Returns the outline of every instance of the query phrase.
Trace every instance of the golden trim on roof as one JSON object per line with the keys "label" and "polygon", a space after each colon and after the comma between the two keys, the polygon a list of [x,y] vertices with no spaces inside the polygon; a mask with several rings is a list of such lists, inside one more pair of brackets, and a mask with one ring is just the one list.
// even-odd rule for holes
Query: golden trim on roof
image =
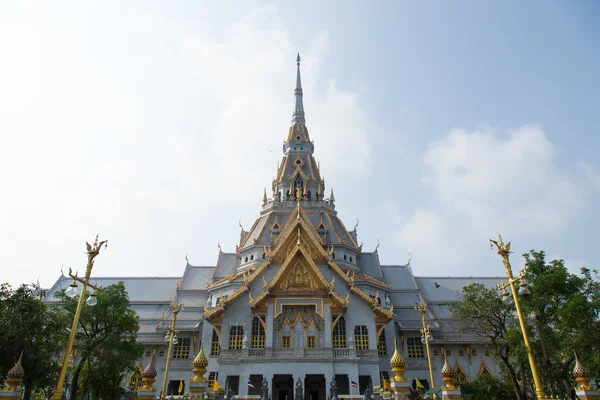
{"label": "golden trim on roof", "polygon": [[236,249],[242,248],[245,246],[248,239],[251,235],[251,234],[258,223],[259,221],[262,217],[258,217],[260,218],[257,218],[252,226],[245,236],[242,242],[239,246],[236,246]]}

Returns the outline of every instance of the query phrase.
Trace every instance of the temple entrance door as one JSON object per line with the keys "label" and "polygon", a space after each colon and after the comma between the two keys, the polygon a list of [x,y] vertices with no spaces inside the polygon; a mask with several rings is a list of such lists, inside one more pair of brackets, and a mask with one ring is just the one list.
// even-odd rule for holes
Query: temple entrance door
{"label": "temple entrance door", "polygon": [[324,400],[328,397],[326,397],[325,375],[306,375],[305,382],[305,400]]}
{"label": "temple entrance door", "polygon": [[274,375],[273,380],[272,388],[272,392],[273,400],[293,400],[293,388],[294,388],[292,375]]}

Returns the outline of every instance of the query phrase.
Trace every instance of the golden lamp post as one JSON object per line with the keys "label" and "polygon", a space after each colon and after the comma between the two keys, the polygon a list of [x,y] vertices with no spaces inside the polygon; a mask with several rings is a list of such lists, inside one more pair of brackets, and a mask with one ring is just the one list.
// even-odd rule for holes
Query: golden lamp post
{"label": "golden lamp post", "polygon": [[515,284],[519,281],[519,294],[525,297],[530,294],[526,284],[523,280],[527,273],[526,267],[517,277],[513,277],[512,270],[509,259],[510,249],[511,243],[509,242],[505,245],[500,234],[498,241],[490,239],[490,244],[495,246],[499,254],[503,259],[503,263],[505,267],[508,278],[508,282],[497,285],[498,290],[503,290],[503,301],[506,305],[510,305],[510,297],[506,290],[507,286],[511,288],[514,302],[528,355],[529,362],[533,377],[536,394],[538,399],[544,399],[545,396],[540,378],[537,369],[534,355],[532,351],[524,319],[519,301]]}
{"label": "golden lamp post", "polygon": [[428,307],[427,303],[426,303],[421,300],[419,304],[415,304],[415,309],[417,309],[421,314],[422,323],[423,327],[421,330],[422,338],[421,342],[425,344],[426,348],[429,370],[431,383],[431,387],[434,388],[435,384],[432,366],[430,351],[429,342],[432,338],[430,331],[430,325],[426,323],[426,315]]}
{"label": "golden lamp post", "polygon": [[183,308],[183,304],[178,304],[171,301],[170,306],[172,313],[172,320],[171,325],[167,327],[167,332],[164,338],[169,341],[168,348],[167,359],[166,364],[161,395],[160,399],[166,399],[166,390],[170,365],[172,354],[173,345],[178,343],[178,340],[176,336],[178,332],[175,328],[178,314],[181,310]]}
{"label": "golden lamp post", "polygon": [[60,400],[62,396],[64,388],[63,388],[68,366],[72,351],[75,336],[88,285],[93,288],[94,292],[89,296],[86,302],[89,306],[93,306],[97,304],[96,291],[102,289],[89,283],[90,276],[93,268],[95,257],[99,254],[101,247],[107,243],[107,240],[98,242],[98,235],[92,245],[86,242],[88,259],[85,275],[83,279],[79,278],[76,273],[74,276],[69,268],[69,276],[74,279],[65,293],[69,297],[73,298],[78,295],[77,282],[81,282],[83,286],[74,317],[64,357],[58,382],[52,400]]}

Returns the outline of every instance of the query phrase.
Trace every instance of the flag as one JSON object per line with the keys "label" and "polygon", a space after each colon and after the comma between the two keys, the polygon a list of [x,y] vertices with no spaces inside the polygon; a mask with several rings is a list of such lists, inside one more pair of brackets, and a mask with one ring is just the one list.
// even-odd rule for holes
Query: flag
{"label": "flag", "polygon": [[180,380],[180,384],[178,390],[178,392],[180,395],[183,390],[183,380]]}
{"label": "flag", "polygon": [[393,389],[389,381],[384,379],[384,389],[393,390]]}
{"label": "flag", "polygon": [[417,388],[425,389],[424,385],[421,383],[419,379],[416,379],[416,384]]}
{"label": "flag", "polygon": [[215,392],[219,390],[220,388],[220,387],[217,380],[215,378],[213,386],[213,391],[215,391]]}
{"label": "flag", "polygon": [[351,387],[353,387],[358,388],[358,383],[355,381],[351,379],[350,384],[351,382]]}
{"label": "flag", "polygon": [[252,383],[250,379],[248,379],[247,384],[249,388],[254,389],[255,389],[255,387]]}

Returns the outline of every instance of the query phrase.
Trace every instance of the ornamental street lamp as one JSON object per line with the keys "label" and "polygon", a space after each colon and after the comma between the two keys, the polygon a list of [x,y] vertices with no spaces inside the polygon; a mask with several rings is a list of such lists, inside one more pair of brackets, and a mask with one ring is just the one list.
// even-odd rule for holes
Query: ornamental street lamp
{"label": "ornamental street lamp", "polygon": [[[498,290],[503,290],[503,303],[508,306],[512,306],[513,300],[516,309],[519,321],[528,355],[529,362],[533,377],[536,394],[538,399],[543,399],[545,396],[540,378],[537,369],[534,355],[532,351],[524,319],[518,297],[515,283],[519,282],[519,287],[518,294],[524,297],[528,296],[530,292],[526,284],[523,280],[527,273],[526,267],[517,277],[513,277],[512,270],[509,259],[510,249],[511,244],[510,242],[505,245],[499,234],[499,241],[490,240],[490,244],[495,246],[499,254],[503,259],[503,263],[505,267],[508,278],[508,282],[497,285]],[[511,301],[509,293],[505,290],[510,287],[514,299]]]}
{"label": "ornamental street lamp", "polygon": [[72,350],[75,336],[80,316],[88,286],[93,288],[94,292],[89,296],[86,302],[89,306],[93,306],[97,304],[96,291],[102,288],[91,284],[90,285],[89,281],[95,258],[99,253],[102,246],[107,244],[106,240],[99,242],[97,236],[92,246],[86,242],[88,258],[88,261],[85,274],[84,279],[78,278],[77,273],[73,275],[72,270],[69,268],[69,276],[74,279],[65,293],[68,297],[73,298],[79,294],[77,282],[81,282],[83,286],[74,317],[64,357],[58,382],[52,400],[61,400],[64,388],[63,387]]}
{"label": "ornamental street lamp", "polygon": [[178,304],[171,301],[170,306],[172,313],[172,320],[171,325],[167,327],[167,332],[164,339],[169,341],[168,350],[164,376],[162,390],[160,399],[166,399],[166,388],[167,384],[170,365],[172,354],[173,345],[177,345],[178,341],[176,336],[179,331],[175,329],[177,318],[178,313],[183,309],[183,304]]}
{"label": "ornamental street lamp", "polygon": [[430,351],[429,343],[433,338],[430,332],[430,325],[426,323],[426,315],[428,307],[427,303],[426,303],[421,300],[419,304],[415,304],[415,309],[418,310],[421,314],[423,328],[421,330],[422,337],[421,342],[426,345],[426,349],[429,369],[431,384],[431,388],[435,387],[434,377],[433,372]]}

